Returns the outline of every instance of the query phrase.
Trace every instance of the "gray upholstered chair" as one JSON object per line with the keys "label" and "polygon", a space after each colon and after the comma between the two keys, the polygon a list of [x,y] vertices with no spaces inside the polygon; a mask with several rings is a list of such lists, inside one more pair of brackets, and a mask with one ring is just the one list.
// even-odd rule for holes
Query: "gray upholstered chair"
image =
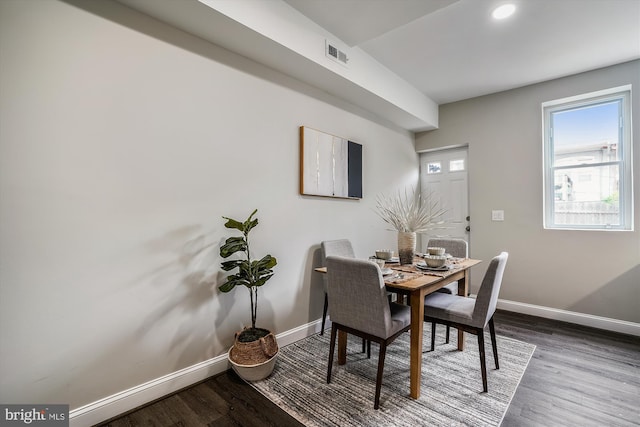
{"label": "gray upholstered chair", "polygon": [[[453,238],[430,238],[427,244],[427,247],[441,247],[445,248],[445,252],[457,258],[468,258],[468,244],[465,240]],[[439,289],[438,292],[442,292],[454,295],[457,295],[458,291],[458,282],[454,281]],[[431,351],[434,351],[435,328],[435,324],[432,324],[432,334]],[[450,327],[446,326],[446,343],[449,343],[450,339]]]}
{"label": "gray upholstered chair", "polygon": [[[326,260],[328,256],[338,256],[351,258],[355,258],[355,254],[350,241],[346,239],[340,239],[338,240],[325,241],[321,242],[322,266],[326,268]],[[327,291],[328,277],[325,273],[323,276],[323,284],[325,295],[322,321],[320,335],[323,335],[328,309],[328,302]]]}
{"label": "gray upholstered chair", "polygon": [[491,339],[496,369],[499,369],[498,357],[493,318],[496,309],[498,297],[508,256],[508,252],[503,252],[492,259],[486,272],[476,299],[461,296],[435,292],[425,297],[424,312],[425,321],[439,323],[454,327],[460,330],[477,335],[484,393],[488,390],[485,358],[484,335],[484,328],[489,325]]}
{"label": "gray upholstered chair", "polygon": [[327,260],[328,278],[328,296],[331,309],[331,317],[332,321],[330,350],[327,377],[327,384],[331,381],[334,351],[337,331],[341,331],[361,337],[369,341],[377,342],[380,346],[374,403],[374,409],[378,409],[386,349],[400,334],[409,330],[411,322],[411,310],[409,306],[402,305],[389,301],[380,269],[377,265],[366,260],[329,256]]}

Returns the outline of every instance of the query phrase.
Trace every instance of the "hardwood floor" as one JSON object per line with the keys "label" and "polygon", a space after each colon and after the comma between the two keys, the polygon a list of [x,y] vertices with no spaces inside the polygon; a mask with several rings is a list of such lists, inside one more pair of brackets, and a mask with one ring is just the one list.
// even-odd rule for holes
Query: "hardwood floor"
{"label": "hardwood floor", "polygon": [[640,338],[521,314],[499,311],[495,315],[496,333],[531,343],[537,346],[532,358],[501,426],[640,426]]}
{"label": "hardwood floor", "polygon": [[[582,426],[640,426],[640,338],[536,317],[498,310],[494,318],[497,334],[535,344],[537,347],[501,426]],[[133,426],[298,426],[302,425],[237,377],[231,370],[198,384],[100,425],[110,427]]]}
{"label": "hardwood floor", "polygon": [[261,426],[288,427],[301,427],[301,424],[238,377],[230,370],[129,413],[119,418],[107,422],[100,425],[113,427],[134,426],[148,427],[153,426],[191,426],[195,427],[206,426],[238,426],[257,427]]}

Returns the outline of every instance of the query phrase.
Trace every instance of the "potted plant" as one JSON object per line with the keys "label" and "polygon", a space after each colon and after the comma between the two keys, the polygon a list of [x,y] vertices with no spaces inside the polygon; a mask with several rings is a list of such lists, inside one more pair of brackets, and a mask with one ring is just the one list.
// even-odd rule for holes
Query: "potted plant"
{"label": "potted plant", "polygon": [[433,193],[429,193],[424,199],[419,191],[412,189],[411,194],[405,189],[404,196],[400,191],[393,197],[378,196],[376,208],[378,215],[398,232],[398,252],[400,264],[412,264],[416,246],[416,234],[439,228],[445,228],[442,218],[447,211],[439,206],[438,200],[434,200]]}
{"label": "potted plant", "polygon": [[276,258],[268,254],[258,260],[252,259],[250,250],[249,239],[249,232],[258,225],[258,219],[254,217],[257,209],[243,222],[226,217],[225,228],[240,230],[243,236],[234,236],[227,238],[225,242],[220,248],[220,254],[222,258],[226,259],[235,254],[241,254],[240,258],[225,261],[221,264],[223,271],[231,271],[237,269],[235,273],[227,276],[226,281],[218,289],[222,292],[229,292],[237,286],[243,285],[249,290],[251,302],[251,327],[236,333],[234,344],[228,353],[228,357],[234,370],[240,377],[248,381],[260,380],[270,375],[274,367],[278,348],[275,336],[272,332],[266,329],[256,327],[256,322],[258,303],[258,291],[273,275],[273,268],[277,263]]}

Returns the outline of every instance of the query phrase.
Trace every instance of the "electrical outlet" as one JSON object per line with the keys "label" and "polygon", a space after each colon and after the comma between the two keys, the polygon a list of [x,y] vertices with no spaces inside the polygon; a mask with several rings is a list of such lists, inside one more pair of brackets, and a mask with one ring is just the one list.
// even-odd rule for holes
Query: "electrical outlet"
{"label": "electrical outlet", "polygon": [[492,210],[492,221],[504,221],[504,211],[502,210]]}

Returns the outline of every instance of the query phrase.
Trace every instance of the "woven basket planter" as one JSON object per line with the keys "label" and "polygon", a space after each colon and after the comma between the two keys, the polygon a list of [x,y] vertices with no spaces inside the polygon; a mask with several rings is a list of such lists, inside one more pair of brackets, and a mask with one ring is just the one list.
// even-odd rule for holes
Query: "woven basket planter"
{"label": "woven basket planter", "polygon": [[263,379],[269,376],[272,372],[275,365],[276,357],[279,350],[275,336],[272,332],[263,330],[269,334],[254,341],[246,342],[239,341],[240,332],[236,333],[234,344],[229,351],[228,356],[230,362],[234,370],[240,377],[246,381],[255,381]]}

